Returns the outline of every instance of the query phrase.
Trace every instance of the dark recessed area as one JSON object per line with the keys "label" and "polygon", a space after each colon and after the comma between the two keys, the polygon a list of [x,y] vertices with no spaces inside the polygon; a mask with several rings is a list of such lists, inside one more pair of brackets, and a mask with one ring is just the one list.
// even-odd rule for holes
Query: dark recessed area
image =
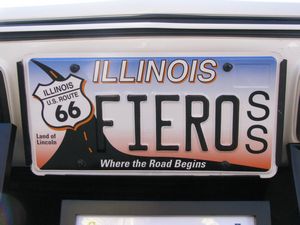
{"label": "dark recessed area", "polygon": [[77,176],[47,176],[41,177],[33,175],[29,168],[13,168],[11,174],[10,180],[7,181],[6,188],[6,193],[20,201],[27,213],[27,225],[59,225],[61,200],[66,199],[93,200],[140,200],[161,201],[165,200],[178,201],[250,201],[264,200],[270,201],[272,220],[272,225],[299,225],[299,220],[296,197],[293,184],[292,176],[289,168],[280,168],[276,176],[270,179],[266,179],[243,177],[131,177],[87,176],[83,177]]}

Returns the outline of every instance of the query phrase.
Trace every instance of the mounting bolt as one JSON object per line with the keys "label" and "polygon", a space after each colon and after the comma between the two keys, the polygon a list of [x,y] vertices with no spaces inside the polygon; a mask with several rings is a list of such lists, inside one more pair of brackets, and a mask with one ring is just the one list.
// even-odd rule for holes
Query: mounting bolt
{"label": "mounting bolt", "polygon": [[227,161],[223,161],[222,163],[221,161],[221,166],[225,169],[227,169],[231,166],[229,162]]}
{"label": "mounting bolt", "polygon": [[223,70],[226,72],[230,72],[233,68],[233,65],[229,63],[225,63],[223,66]]}
{"label": "mounting bolt", "polygon": [[83,168],[87,167],[87,163],[82,159],[79,159],[77,162],[77,167],[79,168]]}
{"label": "mounting bolt", "polygon": [[80,70],[80,66],[77,64],[72,64],[70,67],[71,72],[75,73],[79,71]]}

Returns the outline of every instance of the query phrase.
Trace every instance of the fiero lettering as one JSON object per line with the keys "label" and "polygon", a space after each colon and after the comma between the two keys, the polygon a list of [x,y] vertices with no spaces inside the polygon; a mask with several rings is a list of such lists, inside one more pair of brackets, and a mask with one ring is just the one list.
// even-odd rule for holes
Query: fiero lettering
{"label": "fiero lettering", "polygon": [[[267,103],[270,99],[268,93],[261,91],[255,91],[249,94],[248,103],[250,106],[248,111],[242,111],[240,107],[240,99],[234,95],[220,95],[213,102],[207,97],[203,95],[189,95],[183,96],[175,95],[160,95],[158,94],[154,96],[155,106],[153,110],[156,119],[155,122],[156,151],[179,151],[179,146],[175,144],[171,145],[164,144],[162,130],[167,127],[172,128],[172,120],[163,119],[162,112],[164,107],[168,107],[162,103],[169,102],[177,103],[185,106],[185,118],[181,118],[185,121],[185,144],[184,148],[187,152],[197,150],[192,148],[192,140],[193,134],[197,138],[200,146],[199,151],[206,152],[210,150],[206,139],[211,138],[211,134],[205,133],[205,129],[203,129],[203,123],[212,117],[215,122],[214,129],[214,146],[217,151],[226,152],[235,151],[241,145],[239,135],[240,117],[247,117],[252,122],[246,130],[246,134],[248,141],[241,147],[251,154],[263,154],[268,148],[268,142],[264,137],[269,133],[263,122],[269,118],[270,110]],[[148,96],[140,94],[138,95],[127,95],[126,99],[129,104],[133,105],[134,121],[134,144],[130,144],[128,147],[130,151],[148,151],[148,146],[142,140],[141,123],[142,125],[141,114],[142,105],[148,101]],[[105,146],[104,127],[110,127],[114,126],[114,120],[103,120],[103,102],[114,102],[116,103],[120,101],[120,95],[96,95],[97,123],[98,135],[97,142],[99,151],[105,151]],[[230,127],[231,133],[229,142],[223,143],[222,140],[224,125],[223,121],[224,115],[231,121]],[[202,114],[197,116],[192,113],[192,104],[197,104],[201,105]],[[223,109],[225,104],[230,105],[233,111],[228,115]],[[214,104],[215,111],[212,114],[210,104]],[[180,104],[182,100],[185,104]]]}
{"label": "fiero lettering", "polygon": [[[154,82],[162,83],[166,81],[166,78],[169,82],[176,83],[180,83],[184,81],[192,83],[196,81],[203,83],[208,83],[214,81],[217,75],[216,70],[218,66],[216,61],[212,59],[199,60],[195,59],[188,61],[181,59],[176,59],[172,61],[162,59],[160,60],[141,60],[137,61],[133,60],[123,60],[119,61],[115,60],[99,60],[95,61],[95,67],[93,77],[92,79],[94,83],[100,83],[98,84],[109,83],[149,83]],[[117,73],[112,73],[110,70],[111,67],[115,67],[120,68]]]}

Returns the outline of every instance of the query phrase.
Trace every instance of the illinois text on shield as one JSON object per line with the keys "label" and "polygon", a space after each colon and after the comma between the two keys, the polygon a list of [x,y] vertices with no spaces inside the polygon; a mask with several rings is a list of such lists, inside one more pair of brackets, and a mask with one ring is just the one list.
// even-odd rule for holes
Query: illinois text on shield
{"label": "illinois text on shield", "polygon": [[53,129],[57,129],[61,130],[68,129],[72,129],[76,130],[80,126],[86,123],[92,118],[93,114],[93,107],[91,102],[86,96],[83,91],[84,85],[86,81],[74,75],[69,75],[65,80],[61,81],[55,80],[48,84],[39,84],[32,95],[42,102],[42,117],[44,121],[47,125]]}

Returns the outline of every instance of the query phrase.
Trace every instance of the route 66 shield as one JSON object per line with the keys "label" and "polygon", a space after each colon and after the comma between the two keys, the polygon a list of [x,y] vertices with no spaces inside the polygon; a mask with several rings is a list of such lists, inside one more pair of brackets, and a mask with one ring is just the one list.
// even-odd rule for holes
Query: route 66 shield
{"label": "route 66 shield", "polygon": [[84,85],[86,81],[74,75],[70,75],[69,77],[62,81],[55,80],[48,84],[39,84],[32,95],[42,102],[42,117],[44,121],[47,125],[53,129],[57,129],[61,130],[68,129],[76,129],[91,119],[93,114],[93,107],[89,99],[85,95],[83,89]]}

